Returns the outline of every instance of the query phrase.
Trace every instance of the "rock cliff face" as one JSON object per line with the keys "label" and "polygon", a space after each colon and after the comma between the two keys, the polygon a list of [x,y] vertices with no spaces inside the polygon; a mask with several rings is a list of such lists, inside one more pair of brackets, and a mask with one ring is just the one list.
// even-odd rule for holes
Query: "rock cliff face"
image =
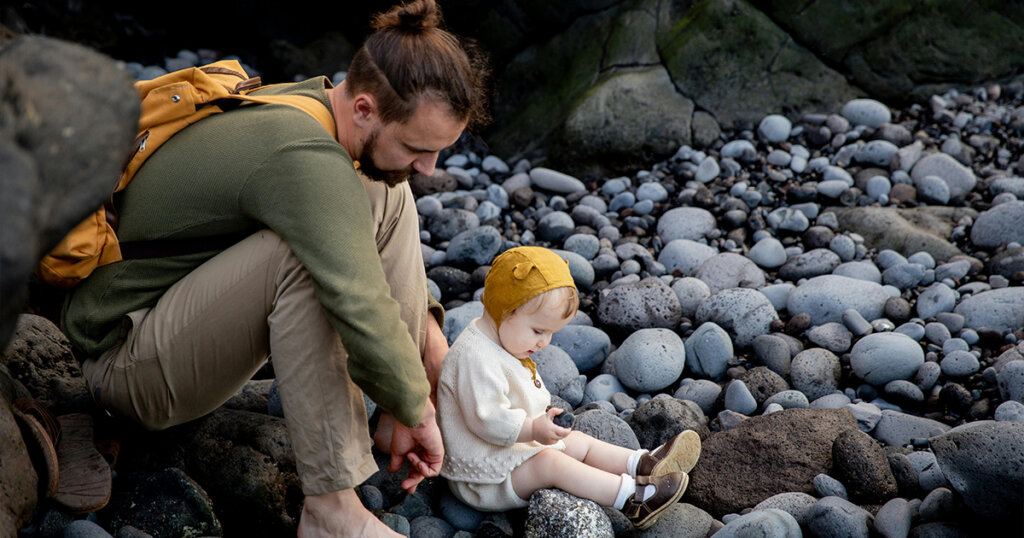
{"label": "rock cliff face", "polygon": [[[766,113],[781,113],[794,119],[807,112],[834,111],[853,96],[868,96],[896,106],[921,101],[943,90],[1024,76],[1024,6],[1016,3],[964,3],[956,0],[857,2],[838,0],[574,0],[555,3],[537,0],[503,1],[438,0],[451,30],[476,40],[492,55],[495,76],[494,123],[484,136],[495,154],[549,158],[550,165],[581,175],[608,175],[638,170],[673,153],[682,143],[702,147],[716,141],[719,130],[748,128]],[[220,47],[223,54],[239,54],[271,80],[287,80],[297,75],[329,74],[344,67],[367,31],[368,16],[393,4],[386,0],[373,0],[347,7],[345,18],[319,17],[316,3],[299,0],[284,10],[275,2],[256,0],[242,11],[212,5],[201,18],[186,10],[145,15],[128,2],[116,1],[101,9],[87,3],[70,6],[59,0],[44,0],[0,13],[0,22],[15,32],[41,32],[88,44],[120,59],[156,62],[184,47]]]}

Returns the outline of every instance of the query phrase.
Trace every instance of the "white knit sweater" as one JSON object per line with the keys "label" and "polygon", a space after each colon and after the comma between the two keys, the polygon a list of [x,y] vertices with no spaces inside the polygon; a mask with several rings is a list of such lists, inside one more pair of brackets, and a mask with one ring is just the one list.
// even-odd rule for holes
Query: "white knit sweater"
{"label": "white knit sweater", "polygon": [[540,389],[534,385],[530,370],[481,331],[478,324],[483,322],[478,318],[468,324],[451,347],[443,362],[438,384],[438,421],[444,441],[445,455],[440,474],[449,480],[478,483],[500,483],[519,465],[546,447],[564,450],[564,443],[560,441],[553,445],[543,445],[537,442],[516,442],[526,417],[534,418],[544,415],[551,400],[550,394],[542,382]]}

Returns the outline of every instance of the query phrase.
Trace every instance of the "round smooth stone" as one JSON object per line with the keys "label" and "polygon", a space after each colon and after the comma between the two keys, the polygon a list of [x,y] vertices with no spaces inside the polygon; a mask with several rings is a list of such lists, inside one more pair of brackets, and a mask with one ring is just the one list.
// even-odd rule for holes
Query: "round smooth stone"
{"label": "round smooth stone", "polygon": [[943,374],[950,377],[964,377],[977,373],[980,369],[980,363],[977,357],[968,351],[954,351],[947,354],[939,363]]}
{"label": "round smooth stone", "polygon": [[874,176],[869,179],[866,188],[867,194],[874,199],[878,200],[881,195],[887,195],[891,192],[892,186],[890,180],[884,176]]}
{"label": "round smooth stone", "polygon": [[822,497],[827,497],[832,496],[847,499],[847,492],[845,486],[838,480],[824,473],[820,473],[813,478],[813,484],[816,492]]}
{"label": "round smooth stone", "polygon": [[889,332],[881,332],[867,335],[860,339],[853,347],[850,353],[850,364],[855,374],[866,382],[875,385],[884,385],[893,380],[910,378],[924,362],[924,352],[916,341],[901,333]]}
{"label": "round smooth stone", "polygon": [[792,130],[792,122],[786,117],[781,115],[773,114],[763,118],[759,124],[758,129],[758,134],[764,139],[772,143],[776,143],[784,141],[788,139]]}
{"label": "round smooth stone", "polygon": [[783,409],[800,408],[809,408],[809,402],[807,396],[803,393],[797,390],[785,390],[772,395],[767,398],[764,403],[766,409],[768,405],[775,404],[780,405]]}
{"label": "round smooth stone", "polygon": [[918,369],[912,380],[922,391],[929,391],[936,385],[941,373],[941,366],[935,362],[924,362]]}
{"label": "round smooth stone", "polygon": [[858,125],[864,125],[871,128],[875,128],[892,121],[892,114],[888,107],[879,101],[872,99],[853,99],[845,104],[842,110],[842,116],[848,120],[851,124]]}
{"label": "round smooth stone", "polygon": [[711,413],[722,391],[722,387],[713,381],[705,379],[700,379],[694,380],[685,380],[675,392],[672,396],[677,399],[694,401],[701,408],[704,414]]}
{"label": "round smooth stone", "polygon": [[638,201],[649,200],[653,202],[663,202],[668,199],[668,193],[664,186],[659,183],[653,182],[649,182],[640,185],[637,190],[636,195]]}
{"label": "round smooth stone", "polygon": [[923,201],[939,205],[944,205],[948,203],[950,199],[950,190],[948,185],[941,177],[933,175],[928,175],[917,180],[915,184],[919,198]]}

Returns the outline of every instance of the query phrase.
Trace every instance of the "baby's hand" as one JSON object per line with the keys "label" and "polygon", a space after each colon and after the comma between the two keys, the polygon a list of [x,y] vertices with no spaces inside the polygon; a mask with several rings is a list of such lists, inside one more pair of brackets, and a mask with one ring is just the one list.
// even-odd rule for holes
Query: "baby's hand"
{"label": "baby's hand", "polygon": [[563,412],[563,410],[555,407],[550,407],[544,416],[534,419],[533,427],[534,439],[541,444],[550,445],[567,436],[571,433],[571,430],[557,425],[553,422],[553,418]]}

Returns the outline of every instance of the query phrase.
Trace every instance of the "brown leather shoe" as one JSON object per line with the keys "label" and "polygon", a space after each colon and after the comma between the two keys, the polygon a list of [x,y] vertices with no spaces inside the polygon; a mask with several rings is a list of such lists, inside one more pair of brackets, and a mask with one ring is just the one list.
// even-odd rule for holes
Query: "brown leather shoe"
{"label": "brown leather shoe", "polygon": [[[672,472],[659,477],[640,476],[636,478],[636,491],[633,496],[628,499],[621,510],[638,530],[643,530],[653,525],[659,516],[679,500],[685,491],[688,484],[688,474],[677,472]],[[645,488],[649,485],[656,486],[656,492],[646,501],[642,500]]]}
{"label": "brown leather shoe", "polygon": [[688,473],[696,464],[700,454],[701,444],[699,435],[694,430],[686,430],[675,436],[653,452],[643,455],[637,465],[637,476],[650,476],[655,477],[674,472]]}

